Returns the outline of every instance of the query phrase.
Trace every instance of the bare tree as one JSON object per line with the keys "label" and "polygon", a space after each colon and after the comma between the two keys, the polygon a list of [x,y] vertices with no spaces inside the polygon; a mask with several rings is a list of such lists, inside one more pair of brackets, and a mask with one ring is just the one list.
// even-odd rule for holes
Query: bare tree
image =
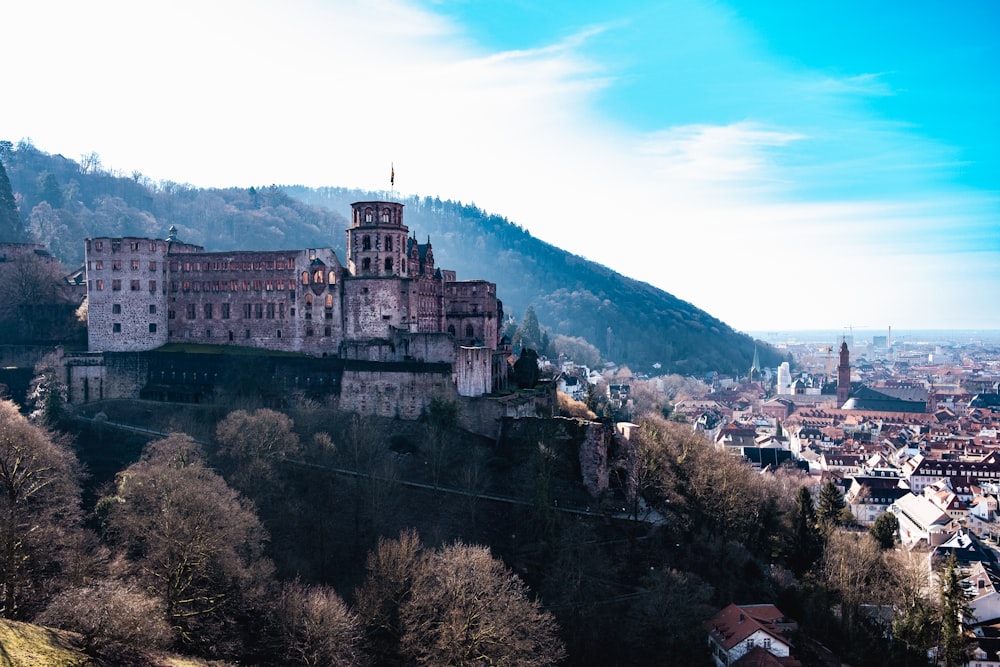
{"label": "bare tree", "polygon": [[80,558],[79,550],[87,545],[82,538],[82,513],[80,507],[79,463],[68,447],[57,441],[47,432],[29,423],[18,411],[14,403],[4,400],[0,404],[0,615],[7,618],[23,618],[44,605],[49,596],[66,583],[56,573],[68,574],[78,569],[69,565]]}
{"label": "bare tree", "polygon": [[118,475],[116,495],[101,502],[106,511],[106,537],[129,560],[129,573],[164,603],[167,620],[179,631],[182,641],[205,651],[235,649],[228,644],[240,641],[231,627],[234,618],[259,601],[258,597],[272,576],[272,566],[263,557],[265,532],[252,509],[220,476],[205,467],[198,447],[187,436],[177,434],[149,446],[142,459]]}
{"label": "bare tree", "polygon": [[57,595],[43,612],[34,619],[34,623],[79,632],[84,638],[87,648],[119,662],[138,659],[137,652],[167,647],[172,639],[172,631],[165,619],[161,601],[132,585],[112,580],[102,580],[90,585],[69,589]]}
{"label": "bare tree", "polygon": [[245,493],[258,493],[273,479],[275,462],[287,457],[297,455],[302,449],[292,421],[287,415],[268,409],[259,409],[252,412],[241,410],[232,412],[216,426],[216,438],[220,445],[219,454],[233,461],[234,467],[231,478],[236,487]]}
{"label": "bare tree", "polygon": [[554,665],[564,658],[565,653],[555,620],[530,593],[524,583],[491,554],[487,547],[456,543],[433,552],[424,562],[413,581],[412,593],[401,609],[404,632],[401,644],[402,653],[420,665],[439,665],[467,666],[490,664],[506,664],[527,667]]}
{"label": "bare tree", "polygon": [[271,614],[271,625],[277,633],[276,647],[282,664],[307,666],[352,667],[365,664],[364,654],[361,649],[362,637],[359,621],[333,589],[325,586],[308,586],[298,581],[282,584]]}
{"label": "bare tree", "polygon": [[398,540],[380,539],[377,546],[367,557],[367,576],[362,586],[355,592],[356,606],[367,638],[378,664],[393,664],[398,658],[399,645],[403,635],[403,628],[400,612],[402,606],[411,594],[414,579],[423,556],[419,535],[413,529],[401,532]]}

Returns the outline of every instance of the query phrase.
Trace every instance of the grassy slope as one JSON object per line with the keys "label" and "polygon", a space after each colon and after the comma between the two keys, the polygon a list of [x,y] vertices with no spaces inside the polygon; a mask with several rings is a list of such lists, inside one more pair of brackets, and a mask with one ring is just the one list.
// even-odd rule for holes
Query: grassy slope
{"label": "grassy slope", "polygon": [[96,667],[100,665],[77,648],[77,639],[73,634],[30,624],[7,620],[0,620],[0,667]]}

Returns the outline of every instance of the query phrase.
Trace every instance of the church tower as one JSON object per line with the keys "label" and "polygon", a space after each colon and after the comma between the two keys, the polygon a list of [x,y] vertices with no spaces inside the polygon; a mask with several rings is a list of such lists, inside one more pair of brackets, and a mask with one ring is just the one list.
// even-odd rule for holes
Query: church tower
{"label": "church tower", "polygon": [[838,367],[837,400],[837,408],[842,407],[847,401],[850,395],[851,381],[850,352],[846,341],[844,341],[840,349],[840,361]]}
{"label": "church tower", "polygon": [[407,264],[408,229],[403,223],[403,203],[373,201],[352,203],[352,223],[347,232],[347,266],[350,273],[357,277],[371,277],[386,276],[403,277],[409,275]]}

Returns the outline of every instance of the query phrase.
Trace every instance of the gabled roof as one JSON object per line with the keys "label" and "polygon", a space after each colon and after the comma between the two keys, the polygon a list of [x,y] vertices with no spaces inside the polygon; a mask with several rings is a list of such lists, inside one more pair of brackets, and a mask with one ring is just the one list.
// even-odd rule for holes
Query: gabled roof
{"label": "gabled roof", "polygon": [[792,645],[779,629],[777,625],[792,623],[777,607],[769,604],[749,605],[739,606],[735,604],[730,604],[705,623],[711,637],[727,651],[734,647],[756,632],[761,631],[786,645]]}
{"label": "gabled roof", "polygon": [[732,664],[732,667],[799,667],[802,663],[798,660],[791,657],[784,657],[780,658],[774,655],[761,646],[756,646]]}

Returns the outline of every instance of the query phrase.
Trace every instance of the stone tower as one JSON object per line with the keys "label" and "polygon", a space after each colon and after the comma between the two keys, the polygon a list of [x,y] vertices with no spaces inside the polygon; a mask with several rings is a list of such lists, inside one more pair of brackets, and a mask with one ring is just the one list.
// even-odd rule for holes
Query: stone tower
{"label": "stone tower", "polygon": [[408,275],[407,265],[408,229],[403,223],[403,203],[371,201],[352,203],[352,223],[347,232],[347,264],[349,272],[355,277],[368,277],[385,276],[404,277]]}
{"label": "stone tower", "polygon": [[844,341],[840,349],[840,361],[838,367],[837,402],[837,408],[842,407],[847,401],[850,395],[851,370],[850,365],[850,352],[846,341]]}

